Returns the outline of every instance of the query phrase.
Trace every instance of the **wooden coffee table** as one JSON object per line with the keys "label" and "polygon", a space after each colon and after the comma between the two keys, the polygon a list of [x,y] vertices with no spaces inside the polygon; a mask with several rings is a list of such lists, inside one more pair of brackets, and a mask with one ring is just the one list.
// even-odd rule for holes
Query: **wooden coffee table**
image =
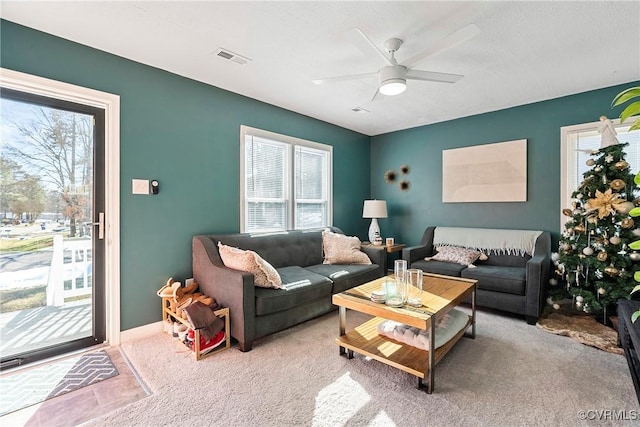
{"label": "wooden coffee table", "polygon": [[[394,280],[392,276],[383,277],[332,296],[332,302],[339,307],[339,318],[340,336],[336,339],[340,355],[346,355],[351,360],[354,351],[418,377],[418,388],[426,390],[428,394],[434,391],[434,367],[463,335],[475,339],[476,291],[477,280],[459,278],[425,273],[423,281],[422,307],[418,308],[407,306],[396,308],[370,301],[370,296],[373,291],[380,290],[385,282]],[[430,349],[434,349],[435,325],[442,317],[459,304],[471,294],[471,314],[465,327],[449,341],[434,351],[427,351],[393,340],[377,333],[377,325],[386,320],[392,320],[411,326],[430,331]],[[347,308],[352,310],[376,316],[346,334],[345,328]],[[466,333],[470,326],[472,332]]]}

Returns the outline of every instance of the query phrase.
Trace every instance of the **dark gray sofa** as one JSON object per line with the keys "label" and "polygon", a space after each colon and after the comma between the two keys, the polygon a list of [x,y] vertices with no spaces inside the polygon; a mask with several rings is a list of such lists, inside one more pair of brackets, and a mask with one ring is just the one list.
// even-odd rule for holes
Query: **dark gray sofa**
{"label": "dark gray sofa", "polygon": [[[551,241],[549,232],[538,232],[530,230],[508,230],[473,228],[442,227],[441,237],[437,237],[437,227],[426,227],[419,245],[402,249],[402,258],[406,260],[409,268],[419,268],[425,272],[474,279],[478,280],[476,299],[477,305],[524,315],[528,324],[535,324],[545,304],[547,284],[549,279]],[[487,260],[474,262],[475,268],[455,263],[423,259],[435,255],[437,244],[447,244],[482,250],[488,256]],[[488,240],[495,244],[495,235],[506,231],[512,242],[517,241],[520,236],[525,243],[528,239],[533,241],[531,253],[524,253],[522,248],[504,246],[500,249],[486,249]],[[450,242],[445,242],[446,238],[445,230],[452,232]],[[536,238],[531,236],[539,233]]]}
{"label": "dark gray sofa", "polygon": [[[383,276],[386,271],[386,251],[371,247],[361,248],[371,259],[372,265],[323,265],[322,230],[292,231],[263,234],[233,234],[199,235],[193,237],[193,276],[199,285],[202,293],[215,298],[217,302],[230,309],[230,323],[231,335],[237,340],[241,351],[251,351],[254,340],[324,314],[336,308],[331,301],[332,295]],[[276,268],[287,290],[255,287],[253,274],[225,267],[218,251],[218,240],[226,245],[254,251]],[[343,234],[340,229],[331,226],[330,231]]]}

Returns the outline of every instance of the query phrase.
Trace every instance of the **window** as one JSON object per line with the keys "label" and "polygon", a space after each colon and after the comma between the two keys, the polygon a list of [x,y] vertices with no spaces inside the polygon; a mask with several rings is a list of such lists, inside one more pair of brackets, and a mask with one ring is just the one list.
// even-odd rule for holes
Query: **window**
{"label": "window", "polygon": [[304,140],[248,127],[241,125],[241,165],[240,202],[241,232],[259,232],[280,231],[290,229],[308,229],[329,226],[332,222],[332,206],[331,181],[332,147],[327,145]]}
{"label": "window", "polygon": [[[583,174],[591,168],[586,165],[587,159],[592,158],[590,154],[591,150],[598,150],[600,146],[601,136],[598,130],[599,121],[560,128],[561,130],[561,209],[570,208],[572,200],[571,195],[576,190],[583,179]],[[612,120],[617,133],[617,138],[620,143],[630,143],[625,149],[626,155],[625,159],[630,165],[631,172],[635,174],[640,171],[640,130],[628,132],[635,118],[631,118],[621,125],[619,119]],[[561,232],[564,230],[564,225],[568,218],[561,214]]]}

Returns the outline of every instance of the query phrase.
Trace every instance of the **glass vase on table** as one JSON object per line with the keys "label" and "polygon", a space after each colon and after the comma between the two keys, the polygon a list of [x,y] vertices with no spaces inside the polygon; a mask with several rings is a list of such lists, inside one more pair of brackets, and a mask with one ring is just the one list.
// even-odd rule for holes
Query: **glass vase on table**
{"label": "glass vase on table", "polygon": [[407,262],[404,260],[396,260],[394,264],[395,292],[387,295],[387,305],[395,307],[402,307],[406,301],[407,297],[406,290],[406,282]]}

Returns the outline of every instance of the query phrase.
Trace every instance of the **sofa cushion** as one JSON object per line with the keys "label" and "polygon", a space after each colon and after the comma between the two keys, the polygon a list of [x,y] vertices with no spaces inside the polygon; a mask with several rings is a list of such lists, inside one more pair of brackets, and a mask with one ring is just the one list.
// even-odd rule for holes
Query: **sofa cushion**
{"label": "sofa cushion", "polygon": [[324,264],[362,264],[367,265],[372,263],[367,255],[360,250],[361,242],[356,236],[352,237],[328,231],[323,231],[322,235],[323,241]]}
{"label": "sofa cushion", "polygon": [[218,242],[218,247],[221,259],[226,266],[234,269],[251,273],[254,275],[254,282],[256,286],[270,288],[274,288],[278,289],[282,283],[281,278],[275,268],[253,251],[241,249],[225,245],[221,242]]}
{"label": "sofa cushion", "polygon": [[483,254],[479,251],[455,246],[442,246],[437,248],[438,253],[432,257],[424,259],[437,261],[459,263],[457,264],[468,265],[472,264]]}
{"label": "sofa cushion", "polygon": [[367,265],[339,265],[319,264],[312,266],[306,267],[306,269],[313,272],[329,278],[333,281],[332,293],[335,294],[370,281],[380,277],[379,272],[379,266],[375,264]]}
{"label": "sofa cushion", "polygon": [[259,316],[287,310],[305,303],[311,301],[321,298],[330,298],[332,286],[332,282],[328,278],[298,266],[291,266],[278,269],[279,274],[282,279],[282,289],[255,288],[256,302],[256,315]]}
{"label": "sofa cushion", "polygon": [[491,266],[480,265],[476,268],[463,270],[461,276],[465,278],[478,279],[478,288],[484,290],[508,293],[518,295],[525,295],[526,283],[526,269],[517,267]]}
{"label": "sofa cushion", "polygon": [[438,274],[451,276],[460,277],[463,270],[467,269],[467,265],[464,265],[450,262],[436,261],[432,260],[428,261],[424,260],[419,260],[411,264],[410,268],[419,269],[426,273]]}

